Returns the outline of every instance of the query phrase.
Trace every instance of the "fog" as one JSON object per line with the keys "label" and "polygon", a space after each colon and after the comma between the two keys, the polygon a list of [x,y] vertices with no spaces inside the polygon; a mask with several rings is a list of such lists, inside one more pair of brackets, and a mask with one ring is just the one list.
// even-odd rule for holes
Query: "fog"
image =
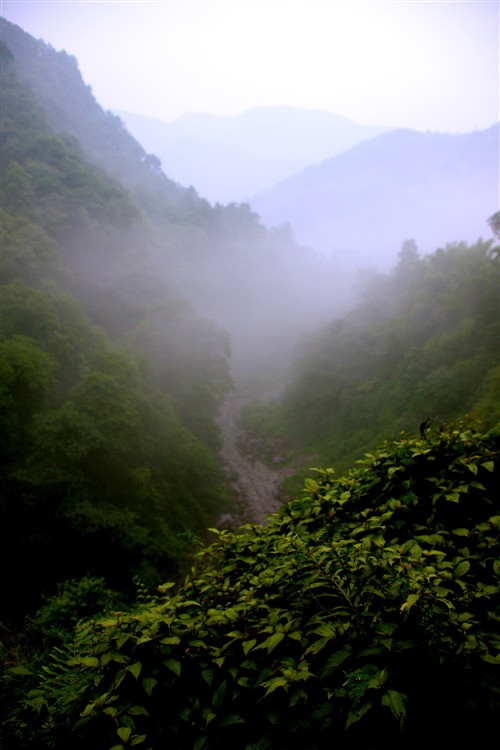
{"label": "fog", "polygon": [[181,0],[177,2],[54,2],[47,0],[2,0],[2,15],[29,33],[77,58],[84,78],[105,110],[130,112],[171,122],[187,113],[237,115],[256,106],[283,105],[330,112],[366,125],[459,133],[486,128],[499,118],[499,3],[481,0],[472,2],[382,2],[367,0],[356,2],[330,2],[299,0],[293,2],[242,0],[234,3],[215,0]]}
{"label": "fog", "polygon": [[214,324],[216,328],[227,333],[231,354],[231,371],[237,387],[253,391],[265,391],[285,385],[296,345],[302,336],[333,317],[341,315],[352,305],[356,297],[355,272],[342,272],[337,263],[321,257],[315,250],[298,246],[288,226],[269,231],[246,203],[210,209],[218,217],[213,226],[183,228],[175,238],[155,227],[152,232],[153,246],[150,255],[154,278],[163,280],[174,298],[186,300],[199,315]]}
{"label": "fog", "polygon": [[[483,130],[467,131],[472,100],[463,95],[465,82],[460,78],[460,95],[456,89],[459,72],[455,48],[468,22],[474,35],[463,53],[471,66],[480,31],[494,11],[479,2],[477,11],[452,2],[448,8],[408,9],[396,4],[392,15],[383,3],[367,14],[379,24],[380,41],[389,39],[388,31],[400,30],[399,52],[410,31],[410,15],[418,16],[420,45],[423,20],[434,20],[433,46],[439,37],[449,54],[433,71],[449,81],[449,110],[458,113],[448,128],[463,135],[397,129],[404,118],[388,107],[384,115],[368,108],[358,120],[348,119],[356,107],[336,111],[311,107],[311,98],[296,102],[275,90],[272,107],[257,97],[243,115],[186,114],[168,125],[136,98],[131,84],[130,99],[111,100],[107,81],[124,54],[110,47],[99,72],[88,67],[88,50],[93,49],[91,34],[83,44],[69,33],[69,19],[97,20],[100,12],[105,26],[94,34],[97,53],[106,30],[110,36],[114,8],[94,7],[93,13],[73,4],[63,6],[57,21],[50,3],[40,3],[31,17],[27,14],[28,4],[5,3],[8,18],[25,22],[26,30],[39,29],[50,43],[75,42],[63,59],[69,71],[58,93],[69,101],[54,106],[54,92],[50,89],[52,69],[39,58],[36,68],[23,71],[34,79],[55,131],[72,133],[93,162],[120,180],[143,215],[143,226],[124,233],[124,239],[102,238],[96,247],[84,253],[88,239],[73,237],[78,272],[106,290],[114,284],[132,295],[134,272],[139,286],[164,284],[174,299],[187,301],[199,316],[227,334],[232,353],[231,368],[237,383],[264,389],[285,383],[296,346],[304,335],[349,310],[359,297],[358,277],[368,271],[390,271],[405,240],[412,239],[423,254],[449,242],[490,237],[486,220],[498,207],[498,128],[491,127],[492,102],[498,100],[498,72],[487,69],[477,103],[477,122],[486,123]],[[430,70],[405,56],[401,71],[385,51],[376,61],[362,56],[346,70],[345,85],[376,64],[392,78],[395,102],[403,81],[408,84],[421,74],[426,86],[413,89],[427,113],[438,91],[428,87]],[[156,88],[156,99],[165,96],[158,75],[150,79],[138,53],[146,32],[138,37],[134,64],[143,88]],[[188,9],[167,7],[160,10],[185,34],[190,30]],[[484,54],[490,62],[498,48],[498,35],[488,31]],[[127,271],[114,259],[119,242],[129,243]],[[111,102],[130,114],[122,122],[101,108]],[[362,88],[349,99],[369,102],[376,93]],[[163,48],[153,34],[149,44],[157,44],[157,65],[161,67]],[[221,5],[210,5],[201,13],[211,20],[211,7],[220,20]],[[342,20],[351,35],[358,11]],[[444,44],[447,18],[456,36]],[[135,18],[133,8],[122,8],[124,22]],[[413,128],[423,124],[415,100]],[[328,84],[319,74],[314,88],[326,91]],[[200,17],[192,18],[193,41],[200,26]],[[177,69],[189,68],[189,61],[179,56]],[[311,18],[318,22],[323,11],[316,5]],[[367,37],[367,18],[359,29],[360,38]],[[237,18],[232,10],[227,16],[228,30]],[[153,8],[147,8],[148,25],[154,18]],[[290,67],[283,80],[290,82],[294,67]],[[99,256],[113,259],[100,266]],[[125,31],[115,30],[122,44]],[[271,4],[274,22],[278,4]],[[246,158],[237,161],[235,149]]]}

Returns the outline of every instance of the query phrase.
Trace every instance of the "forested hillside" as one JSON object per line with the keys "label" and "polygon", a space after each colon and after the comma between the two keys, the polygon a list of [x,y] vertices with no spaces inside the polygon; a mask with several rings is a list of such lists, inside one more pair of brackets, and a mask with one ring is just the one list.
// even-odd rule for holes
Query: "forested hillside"
{"label": "forested hillside", "polygon": [[[187,299],[198,313],[226,331],[230,337],[232,370],[241,380],[263,379],[266,368],[273,377],[284,376],[298,332],[347,309],[354,297],[354,290],[346,282],[335,261],[321,260],[314,251],[298,247],[288,226],[284,225],[268,231],[248,204],[211,205],[199,197],[195,189],[182,187],[168,178],[168,163],[162,172],[159,158],[145,152],[126,130],[119,118],[101,108],[81,78],[76,60],[65,52],[57,52],[43,42],[34,39],[14,25],[2,20],[2,39],[14,56],[13,64],[17,75],[30,87],[52,131],[76,141],[87,159],[119,181],[136,207],[141,210],[149,231],[145,235],[141,226],[138,241],[142,259],[147,250],[155,278],[161,279],[174,289],[176,296]],[[100,284],[105,288],[107,279],[94,259],[90,259]]]}
{"label": "forested hillside", "polygon": [[[179,750],[230,747],[236,750],[418,747],[431,736],[458,747],[489,738],[499,716],[499,540],[498,473],[500,404],[500,254],[493,240],[450,244],[421,256],[413,240],[406,241],[391,273],[364,272],[358,292],[348,287],[335,259],[323,260],[298,245],[287,225],[267,230],[249,204],[214,205],[171,180],[113,116],[103,111],[81,78],[76,60],[1,20],[1,182],[2,273],[0,349],[0,421],[4,446],[0,460],[0,557],[3,595],[0,611],[0,745],[5,748],[126,750],[129,746]],[[308,474],[301,491],[263,526],[252,524],[233,532],[216,528],[234,500],[220,451],[219,411],[236,385],[239,398],[281,392],[279,400],[247,407],[246,424],[264,446],[270,435],[284,452],[269,461],[286,462],[290,451]],[[500,240],[500,213],[489,219],[495,237]],[[484,205],[484,228],[492,208]]]}
{"label": "forested hillside", "polygon": [[2,417],[7,446],[2,458],[2,556],[5,570],[18,549],[25,549],[15,576],[5,583],[4,607],[9,616],[31,610],[59,581],[84,575],[101,576],[121,588],[136,575],[151,583],[182,566],[192,533],[203,532],[229,504],[232,496],[224,482],[218,454],[220,442],[216,416],[236,374],[250,382],[283,372],[309,302],[323,304],[311,290],[316,263],[295,244],[287,228],[268,233],[248,205],[211,206],[193,191],[175,184],[161,172],[157,158],[145,154],[116,117],[104,112],[80,77],[76,61],[2,20]]}
{"label": "forested hillside", "polygon": [[201,318],[154,275],[149,256],[152,237],[138,208],[117,181],[87,162],[74,140],[54,134],[26,85],[20,83],[11,51],[2,44],[2,304],[1,377],[2,433],[5,437],[2,459],[1,551],[3,571],[16,566],[4,582],[3,610],[10,616],[28,611],[59,581],[86,575],[102,575],[118,587],[130,587],[134,574],[152,582],[177,569],[184,555],[182,535],[202,530],[229,501],[215,454],[218,438],[214,420],[220,401],[230,386],[227,337]]}
{"label": "forested hillside", "polygon": [[422,425],[434,429],[467,414],[486,430],[500,421],[500,248],[492,241],[449,245],[421,258],[413,241],[403,244],[398,264],[390,274],[367,273],[362,290],[362,301],[348,314],[305,337],[298,348],[290,384],[279,404],[258,404],[247,410],[246,423],[257,437],[292,438],[296,450],[314,458],[315,462],[345,470],[383,439],[396,437],[402,429],[414,433]]}

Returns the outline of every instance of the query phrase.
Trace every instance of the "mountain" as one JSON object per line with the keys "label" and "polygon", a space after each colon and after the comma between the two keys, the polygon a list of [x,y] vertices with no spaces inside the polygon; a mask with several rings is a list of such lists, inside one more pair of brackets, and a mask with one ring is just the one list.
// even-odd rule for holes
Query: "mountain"
{"label": "mountain", "polygon": [[184,203],[191,214],[193,208],[194,194],[167,177],[161,170],[158,158],[147,152],[130,134],[116,115],[104,110],[96,100],[89,85],[83,81],[76,58],[64,51],[57,51],[41,40],[36,40],[17,26],[1,18],[1,39],[14,57],[17,77],[29,87],[43,111],[46,124],[53,132],[66,137],[71,136],[92,163],[105,170],[124,185],[140,208],[157,220],[160,216],[173,215],[179,217]]}
{"label": "mountain", "polygon": [[[13,56],[16,73],[38,102],[48,127],[80,151],[81,156],[119,182],[139,211],[142,223],[135,240],[135,260],[152,270],[155,283],[166,282],[172,293],[190,303],[201,316],[214,322],[230,335],[232,370],[249,379],[264,368],[285,368],[294,344],[304,327],[309,328],[319,316],[336,314],[352,300],[352,291],[343,289],[343,281],[335,268],[328,268],[311,252],[299,247],[286,226],[269,232],[247,204],[212,205],[192,187],[186,188],[174,180],[168,169],[162,170],[157,156],[146,151],[126,129],[119,117],[103,110],[82,78],[75,58],[31,37],[13,24],[2,19],[2,40]],[[111,277],[98,258],[105,259],[100,243],[81,242],[80,269],[92,274],[101,288],[100,295],[111,297],[108,287]],[[125,248],[130,246],[134,232],[129,230],[123,243]]]}
{"label": "mountain", "polygon": [[[65,118],[75,106],[89,125],[88,139],[95,146],[114,124],[89,96],[73,62],[12,26],[2,23],[0,86],[2,94],[0,212],[2,247],[0,366],[0,430],[3,439],[0,466],[0,566],[5,572],[15,559],[15,575],[2,578],[1,621],[19,618],[62,581],[92,575],[128,589],[135,575],[151,584],[179,566],[187,545],[181,534],[203,533],[231,500],[218,457],[219,439],[216,417],[225,394],[230,388],[227,335],[195,313],[193,307],[174,293],[168,276],[155,273],[154,258],[160,249],[156,236],[159,231],[122,183],[91,160],[73,132],[52,126],[56,104]],[[150,186],[147,164],[141,161],[141,148],[125,133],[122,166],[130,186],[135,178]],[[166,205],[163,226],[175,210],[168,196],[183,198],[183,191],[154,169],[150,176]],[[43,97],[35,87],[38,58],[47,75]],[[181,201],[176,211],[177,223],[187,222]],[[125,130],[117,128],[115,145]],[[32,80],[24,71],[35,70]]]}
{"label": "mountain", "polygon": [[251,204],[269,226],[289,221],[299,241],[326,253],[334,252],[357,259],[358,264],[376,265],[378,269],[391,267],[405,238],[413,238],[422,252],[427,253],[448,242],[465,240],[474,241],[487,233],[486,218],[499,208],[499,128],[498,124],[486,130],[463,135],[424,133],[408,130],[393,131],[359,144],[339,155],[308,168],[268,190],[251,197]]}
{"label": "mountain", "polygon": [[367,127],[340,116],[326,112],[283,106],[270,107],[255,107],[235,117],[188,113],[170,123],[136,114],[121,111],[117,113],[144,148],[156,154],[161,159],[165,172],[184,185],[194,185],[197,191],[211,201],[226,202],[245,200],[251,194],[259,192],[300,171],[307,166],[333,156],[360,142],[385,132],[387,128]]}

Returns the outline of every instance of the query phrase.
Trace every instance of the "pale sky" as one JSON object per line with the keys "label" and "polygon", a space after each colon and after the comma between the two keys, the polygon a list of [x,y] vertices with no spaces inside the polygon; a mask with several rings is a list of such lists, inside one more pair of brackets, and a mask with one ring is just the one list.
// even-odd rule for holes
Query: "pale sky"
{"label": "pale sky", "polygon": [[100,0],[1,0],[1,15],[36,37],[76,57],[83,77],[104,109],[137,113],[170,122],[186,112],[204,112],[234,116],[254,106],[287,105],[333,112],[365,125],[415,128],[419,130],[463,132],[486,128],[500,119],[499,0],[434,1],[296,0]]}

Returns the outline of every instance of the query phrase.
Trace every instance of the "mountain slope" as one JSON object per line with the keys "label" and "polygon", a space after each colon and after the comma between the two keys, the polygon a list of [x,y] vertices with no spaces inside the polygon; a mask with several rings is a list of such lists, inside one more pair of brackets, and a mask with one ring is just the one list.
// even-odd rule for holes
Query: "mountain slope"
{"label": "mountain slope", "polygon": [[0,363],[0,417],[3,448],[0,464],[0,564],[4,572],[13,567],[16,574],[3,576],[1,618],[20,618],[61,581],[88,575],[102,576],[126,590],[135,574],[152,583],[179,565],[186,546],[179,535],[205,530],[230,500],[217,459],[218,433],[214,418],[229,384],[226,336],[196,315],[191,306],[175,297],[165,279],[157,278],[151,265],[152,229],[121,183],[87,159],[74,137],[52,131],[42,105],[18,74],[18,57],[4,42],[0,43],[2,108],[0,223],[2,231],[2,263]]}
{"label": "mountain slope", "polygon": [[[146,255],[156,281],[167,283],[177,296],[188,300],[198,313],[214,321],[230,334],[234,367],[242,377],[251,378],[261,369],[283,372],[298,334],[321,315],[334,314],[352,298],[351,290],[344,291],[335,267],[327,268],[309,252],[298,247],[289,229],[268,232],[248,205],[212,206],[193,189],[180,186],[162,172],[158,158],[146,152],[125,129],[119,118],[103,111],[82,79],[75,59],[63,52],[57,52],[43,42],[35,40],[16,26],[2,19],[2,39],[13,55],[17,74],[32,91],[51,129],[80,148],[83,156],[120,181],[141,213],[143,235],[137,239],[137,258],[144,262]],[[110,277],[102,275],[98,263],[93,269],[104,287]]]}
{"label": "mountain slope", "polygon": [[251,198],[252,204],[269,226],[289,220],[299,240],[327,253],[333,249],[348,251],[363,263],[387,268],[392,265],[404,239],[413,238],[422,252],[427,253],[450,241],[475,241],[487,231],[486,218],[499,208],[499,126],[495,125],[485,131],[462,135],[423,133],[406,130],[390,132],[356,146],[346,152],[312,167],[272,188]]}
{"label": "mountain slope", "polygon": [[0,23],[1,39],[14,57],[18,78],[29,86],[44,111],[44,117],[51,130],[58,134],[71,135],[78,143],[89,159],[124,184],[140,207],[157,217],[179,213],[185,200],[191,208],[194,198],[193,194],[166,177],[162,172],[157,158],[145,152],[141,145],[127,132],[119,118],[103,109],[96,100],[90,87],[83,82],[76,58],[63,51],[57,51],[41,40],[36,40],[17,26],[1,18]]}
{"label": "mountain slope", "polygon": [[253,193],[259,192],[298,172],[308,165],[333,156],[359,142],[384,132],[386,128],[367,127],[330,113],[283,106],[253,108],[236,117],[225,117],[206,114],[189,113],[170,123],[164,123],[159,120],[125,112],[118,113],[130,131],[146,149],[159,156],[167,173],[183,184],[192,184],[204,196],[213,201],[226,202],[243,200]]}

